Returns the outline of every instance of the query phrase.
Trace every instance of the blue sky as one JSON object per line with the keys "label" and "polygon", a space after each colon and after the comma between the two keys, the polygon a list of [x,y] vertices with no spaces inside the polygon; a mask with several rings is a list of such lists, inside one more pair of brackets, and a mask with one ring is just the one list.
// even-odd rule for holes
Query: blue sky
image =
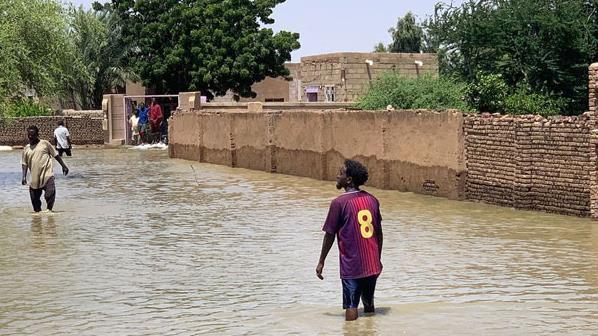
{"label": "blue sky", "polygon": [[[359,51],[368,52],[373,50],[374,45],[378,42],[390,43],[388,29],[396,24],[397,18],[411,11],[421,19],[433,14],[435,4],[439,0],[421,0],[411,1],[389,0],[288,0],[286,2],[276,7],[273,16],[276,22],[272,27],[276,30],[286,30],[300,33],[302,48],[293,53],[293,61],[299,61],[299,57],[329,52],[350,51]],[[89,7],[93,0],[71,0],[75,4],[82,4]],[[460,4],[464,0],[453,0],[453,4]]]}

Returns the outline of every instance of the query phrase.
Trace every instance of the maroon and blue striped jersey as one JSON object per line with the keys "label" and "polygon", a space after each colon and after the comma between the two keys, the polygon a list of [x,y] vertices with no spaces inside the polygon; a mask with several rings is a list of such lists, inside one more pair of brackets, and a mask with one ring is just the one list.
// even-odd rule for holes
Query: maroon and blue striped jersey
{"label": "maroon and blue striped jersey", "polygon": [[340,261],[340,278],[345,279],[356,279],[381,274],[382,268],[378,239],[382,233],[381,218],[378,199],[364,191],[354,191],[345,193],[332,201],[325,223],[322,230],[328,233],[337,235]]}

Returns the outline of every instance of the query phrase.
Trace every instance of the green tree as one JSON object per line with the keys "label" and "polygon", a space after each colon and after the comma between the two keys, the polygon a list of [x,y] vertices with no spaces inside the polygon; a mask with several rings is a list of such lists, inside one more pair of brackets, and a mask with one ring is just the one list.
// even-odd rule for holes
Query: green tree
{"label": "green tree", "polygon": [[128,51],[128,46],[122,44],[122,28],[116,15],[111,12],[109,7],[95,5],[93,10],[85,10],[81,7],[71,10],[70,14],[71,20],[70,38],[74,45],[76,58],[76,63],[80,66],[75,69],[68,86],[68,97],[72,104],[78,108],[87,109],[95,109],[100,108],[103,95],[117,87],[123,87],[127,78],[135,78],[126,64],[126,58]]}
{"label": "green tree", "polygon": [[159,92],[176,92],[190,90],[198,90],[207,94],[224,95],[229,89],[243,97],[254,97],[255,93],[250,90],[252,84],[268,76],[273,77],[288,75],[288,71],[284,66],[285,61],[291,60],[291,52],[299,47],[298,34],[282,31],[275,34],[272,29],[263,27],[274,22],[271,16],[273,8],[284,0],[138,0],[112,0],[111,4],[122,23],[125,43],[130,43],[133,48],[129,58],[133,68],[143,81],[144,85],[155,89]]}
{"label": "green tree", "polygon": [[387,47],[381,42],[380,42],[374,46],[374,52],[384,53],[388,52]]}
{"label": "green tree", "polygon": [[596,59],[597,52],[596,47],[598,28],[597,21],[596,0],[540,0],[536,1],[518,0],[471,0],[458,7],[441,4],[437,4],[435,16],[426,22],[425,26],[440,48],[443,58],[441,62],[442,72],[457,75],[470,82],[475,82],[478,72],[499,75],[513,91],[521,82],[530,89],[530,93],[565,101],[562,113],[577,114],[587,110],[587,69],[591,61]]}
{"label": "green tree", "polygon": [[58,96],[66,79],[64,70],[72,65],[72,57],[70,44],[67,35],[68,26],[63,7],[57,1],[49,0],[5,0],[0,2],[0,102],[5,105],[8,101],[33,92],[37,97],[48,96]]}
{"label": "green tree", "polygon": [[405,53],[418,53],[422,51],[424,38],[424,32],[422,27],[418,24],[417,24],[415,16],[409,11],[404,17],[398,19],[397,25],[389,30],[392,37],[392,41],[388,48],[388,52]]}

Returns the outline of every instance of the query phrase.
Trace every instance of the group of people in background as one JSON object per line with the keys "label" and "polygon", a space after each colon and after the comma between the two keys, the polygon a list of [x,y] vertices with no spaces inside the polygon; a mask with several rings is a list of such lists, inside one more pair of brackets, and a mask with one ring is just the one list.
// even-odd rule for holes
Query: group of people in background
{"label": "group of people in background", "polygon": [[144,102],[138,103],[133,101],[132,114],[129,119],[133,144],[137,145],[144,144],[153,144],[161,142],[164,135],[165,135],[166,121],[165,114],[160,104],[159,105],[154,97],[149,106]]}

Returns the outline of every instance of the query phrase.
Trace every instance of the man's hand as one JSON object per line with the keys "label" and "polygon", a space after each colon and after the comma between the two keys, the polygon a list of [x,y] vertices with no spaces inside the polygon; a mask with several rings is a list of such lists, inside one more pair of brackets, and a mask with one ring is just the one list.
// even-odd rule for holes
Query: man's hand
{"label": "man's hand", "polygon": [[63,164],[62,169],[64,176],[67,176],[69,172],[69,170],[67,166],[65,164],[64,166]]}
{"label": "man's hand", "polygon": [[324,278],[322,275],[323,267],[324,269],[324,264],[319,262],[316,268],[316,273],[317,277],[321,280],[325,279]]}
{"label": "man's hand", "polygon": [[24,178],[22,180],[22,185],[27,185],[27,180],[28,179]]}

